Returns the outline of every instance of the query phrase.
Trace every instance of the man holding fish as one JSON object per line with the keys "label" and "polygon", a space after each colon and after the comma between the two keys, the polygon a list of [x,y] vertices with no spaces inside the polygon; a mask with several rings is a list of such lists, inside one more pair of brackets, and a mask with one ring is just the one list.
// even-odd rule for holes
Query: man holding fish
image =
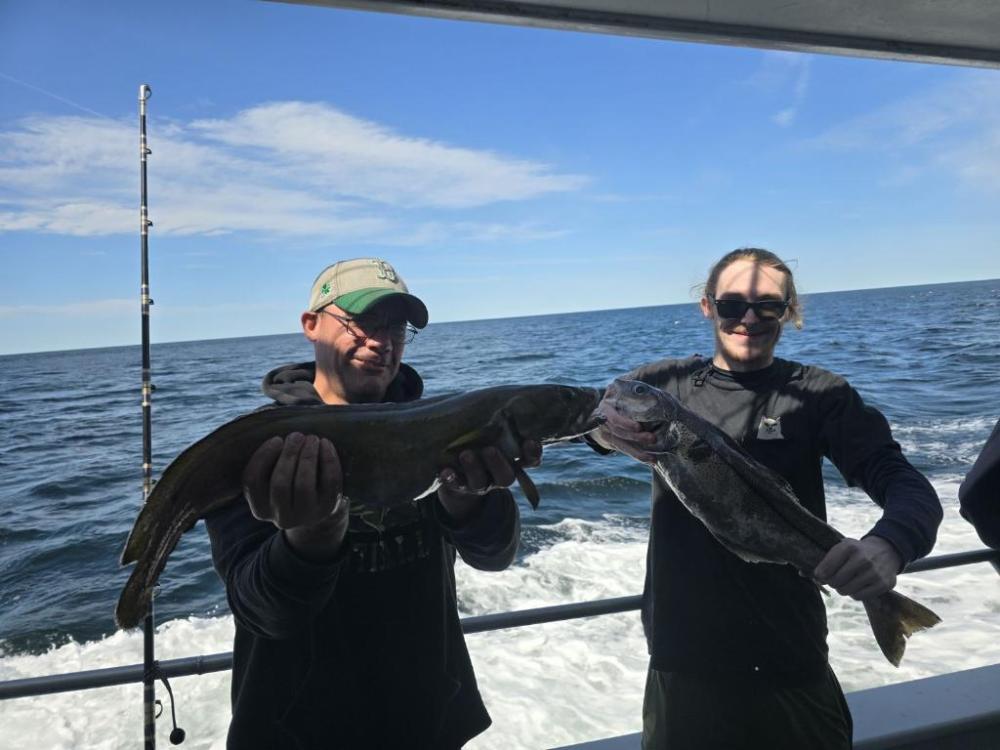
{"label": "man holding fish", "polygon": [[995,549],[1000,549],[1000,421],[998,421],[971,469],[966,476],[958,492],[961,515],[972,523],[984,544]]}
{"label": "man holding fish", "polygon": [[[232,748],[458,748],[490,724],[475,678],[458,619],[453,565],[456,551],[474,568],[500,571],[513,561],[519,536],[519,514],[508,488],[522,468],[540,463],[541,444],[528,439],[515,455],[489,444],[460,451],[456,466],[442,469],[435,498],[380,508],[358,506],[342,494],[342,469],[336,445],[324,437],[294,433],[264,441],[243,471],[244,501],[227,505],[206,517],[216,568],[225,582],[236,625],[232,693],[233,715],[227,744]],[[300,324],[315,350],[315,362],[275,369],[264,379],[264,392],[280,405],[315,404],[342,405],[413,401],[422,395],[420,375],[401,361],[406,344],[428,321],[426,306],[409,291],[392,266],[378,258],[336,262],[317,277]]]}
{"label": "man holding fish", "polygon": [[[686,425],[646,421],[637,409],[622,411],[624,381],[616,381],[601,407],[608,422],[587,438],[601,450],[619,450],[654,466],[652,516],[642,612],[651,659],[643,710],[644,750],[849,749],[852,743],[852,721],[843,693],[828,663],[825,608],[815,581],[866,603],[902,600],[885,598],[905,564],[930,552],[943,513],[933,487],[904,458],[883,415],[867,405],[847,382],[826,370],[774,357],[784,323],[802,324],[791,269],[770,251],[747,247],[727,254],[710,270],[700,309],[713,326],[715,349],[712,359],[665,360],[640,367],[628,376],[663,391],[693,414]],[[822,458],[829,458],[851,485],[863,488],[883,509],[882,517],[861,540],[847,539],[825,524],[804,524],[781,503],[798,503],[820,520],[826,519]],[[898,662],[904,637],[937,621],[933,614],[912,602],[913,623],[902,617],[900,630],[879,641],[889,658]],[[745,502],[740,493],[759,493],[763,503]],[[643,385],[633,385],[633,403],[642,396]],[[761,564],[755,561],[788,562],[792,565]]]}

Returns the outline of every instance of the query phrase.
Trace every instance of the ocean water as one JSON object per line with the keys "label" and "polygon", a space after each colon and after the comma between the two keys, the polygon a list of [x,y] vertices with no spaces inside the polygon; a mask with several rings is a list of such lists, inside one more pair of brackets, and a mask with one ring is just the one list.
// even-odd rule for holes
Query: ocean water
{"label": "ocean water", "polygon": [[[111,612],[128,572],[118,568],[117,557],[141,502],[140,348],[136,347],[0,356],[0,680],[140,663],[141,634],[115,631]],[[945,516],[935,554],[981,548],[973,530],[957,515],[957,488],[1000,414],[1000,280],[812,295],[806,298],[806,328],[786,331],[778,354],[839,372],[888,417],[910,460],[930,478],[943,501]],[[547,447],[543,465],[532,472],[543,499],[538,512],[522,502],[524,533],[517,563],[500,574],[458,568],[461,613],[471,615],[640,593],[648,524],[648,471],[625,457],[598,457],[580,444]],[[638,730],[646,654],[637,612],[468,636],[469,646],[494,726],[468,746],[474,750],[547,747]],[[408,347],[406,360],[423,374],[428,395],[505,383],[553,382],[600,385],[646,360],[711,352],[711,332],[694,304],[432,325]],[[932,607],[945,621],[911,640],[902,667],[895,670],[878,652],[860,605],[835,594],[827,600],[832,661],[847,691],[1000,662],[1000,575],[984,564],[902,577],[899,589]],[[290,335],[155,345],[152,350],[154,472],[158,474],[181,449],[216,426],[261,404],[260,377],[277,364],[311,359],[311,349],[301,335]],[[132,748],[142,737],[141,685],[0,701],[0,748]],[[230,650],[233,628],[201,524],[184,536],[163,574],[157,602],[157,655],[161,660]],[[229,715],[229,672],[172,680],[179,722],[188,732],[186,747],[222,749]],[[847,535],[861,536],[880,512],[861,491],[847,489],[834,468],[826,467],[831,522]],[[158,742],[166,748],[169,719],[158,720]]]}

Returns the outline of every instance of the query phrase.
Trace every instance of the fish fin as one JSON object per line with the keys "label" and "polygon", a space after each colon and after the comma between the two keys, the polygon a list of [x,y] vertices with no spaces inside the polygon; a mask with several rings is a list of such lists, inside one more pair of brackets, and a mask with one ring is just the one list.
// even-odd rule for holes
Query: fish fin
{"label": "fish fin", "polygon": [[119,559],[120,565],[124,566],[137,561],[143,550],[147,545],[155,523],[155,507],[151,507],[147,501],[142,507],[129,533]]}
{"label": "fish fin", "polygon": [[715,539],[724,547],[743,561],[749,563],[780,563],[784,561],[777,560],[763,556],[745,547],[738,544],[733,540],[717,535],[709,529]]}
{"label": "fish fin", "polygon": [[520,486],[531,506],[534,511],[538,509],[540,502],[540,496],[536,486],[521,466],[515,464],[513,465],[515,476]]}
{"label": "fish fin", "polygon": [[482,429],[478,428],[460,436],[447,445],[446,451],[457,451],[475,443],[479,440],[483,433]]}
{"label": "fish fin", "polygon": [[[152,539],[158,534],[157,524],[163,523],[162,515],[166,506],[162,503],[156,501],[151,504],[147,502],[142,508],[127,538],[119,560],[121,566],[125,566],[138,561]],[[193,528],[199,517],[188,512],[189,524],[180,532],[183,533]]]}
{"label": "fish fin", "polygon": [[457,453],[467,448],[472,448],[484,446],[494,443],[499,437],[501,426],[494,419],[485,424],[461,435],[446,446],[445,451],[450,452]]}
{"label": "fish fin", "polygon": [[414,497],[413,500],[419,500],[437,491],[441,485],[439,477],[435,475],[435,479],[427,489]]}
{"label": "fish fin", "polygon": [[715,452],[709,444],[703,440],[699,439],[690,445],[687,450],[687,457],[692,460],[698,462],[705,460]]}
{"label": "fish fin", "polygon": [[941,618],[929,609],[895,591],[890,590],[883,594],[863,601],[863,603],[878,645],[889,662],[898,667],[905,651],[906,641],[912,634],[932,627],[941,622]]}

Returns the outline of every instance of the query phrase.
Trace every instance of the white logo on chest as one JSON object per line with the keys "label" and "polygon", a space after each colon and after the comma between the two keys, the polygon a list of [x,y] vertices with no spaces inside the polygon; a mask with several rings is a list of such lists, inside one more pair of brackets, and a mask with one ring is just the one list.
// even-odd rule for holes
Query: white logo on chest
{"label": "white logo on chest", "polygon": [[758,427],[757,438],[760,440],[777,440],[784,439],[781,427],[780,417],[772,417],[762,416],[761,420]]}

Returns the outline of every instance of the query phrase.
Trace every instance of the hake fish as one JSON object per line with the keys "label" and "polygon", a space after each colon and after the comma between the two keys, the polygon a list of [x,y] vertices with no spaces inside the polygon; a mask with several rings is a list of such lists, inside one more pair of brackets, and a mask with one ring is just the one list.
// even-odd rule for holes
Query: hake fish
{"label": "hake fish", "polygon": [[[653,468],[685,506],[726,549],[746,561],[791,564],[808,578],[829,550],[845,536],[803,507],[786,479],[748,455],[732,438],[703,418],[684,407],[675,397],[645,383],[619,378],[608,389],[604,400],[617,412],[636,421],[655,426],[658,443],[647,450],[657,456]],[[899,667],[909,635],[940,623],[940,618],[926,607],[892,590],[863,602],[875,637],[885,657],[894,665]]]}
{"label": "hake fish", "polygon": [[[546,444],[587,434],[604,420],[595,412],[602,393],[596,388],[543,384],[518,386],[501,386],[410,402],[340,406],[310,405],[266,408],[235,419],[185,449],[166,469],[153,487],[132,528],[121,556],[121,565],[137,563],[120,596],[115,613],[116,623],[125,629],[138,625],[146,613],[154,585],[182,534],[206,514],[242,496],[242,471],[256,449],[268,438],[299,432],[328,438],[336,448],[343,472],[342,494],[352,503],[376,509],[409,502],[435,491],[442,468],[458,468],[457,457],[463,449],[495,445],[512,457],[519,454],[522,441],[530,439]],[[533,508],[538,502],[538,491],[518,466],[516,476]]]}

